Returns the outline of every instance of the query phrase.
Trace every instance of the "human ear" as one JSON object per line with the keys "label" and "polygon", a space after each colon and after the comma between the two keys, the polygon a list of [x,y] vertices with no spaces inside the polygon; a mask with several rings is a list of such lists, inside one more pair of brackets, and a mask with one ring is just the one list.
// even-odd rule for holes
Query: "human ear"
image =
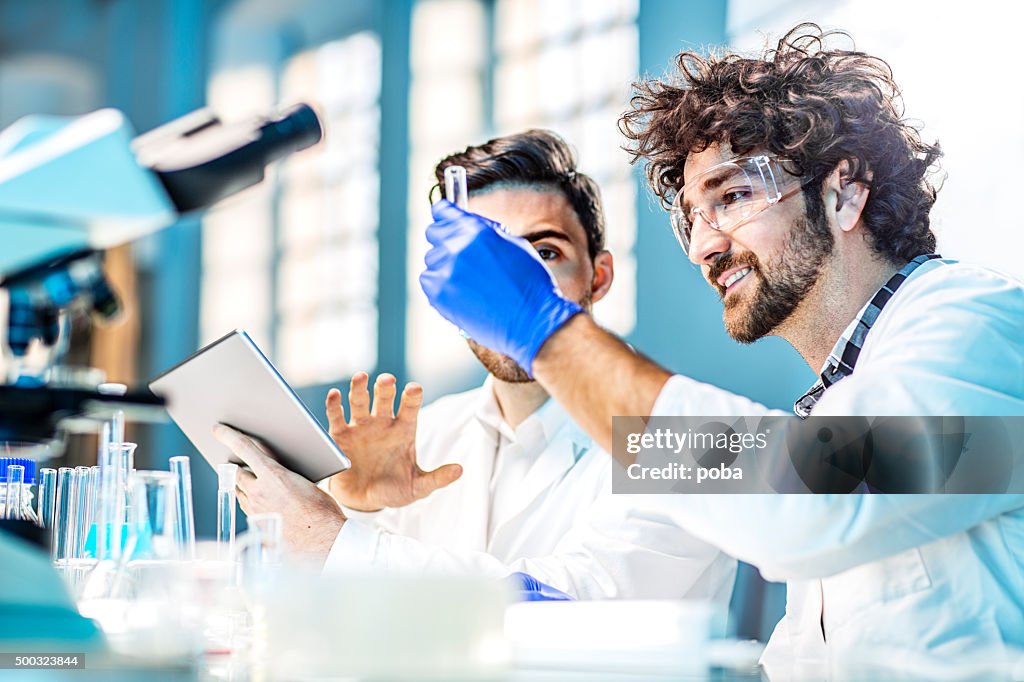
{"label": "human ear", "polygon": [[591,287],[591,300],[595,303],[603,298],[608,292],[611,286],[614,276],[614,266],[612,254],[605,250],[598,253],[594,260],[594,274]]}
{"label": "human ear", "polygon": [[[870,190],[866,182],[859,180],[855,180],[850,177],[850,163],[844,159],[839,165],[827,181],[827,186],[835,193],[836,197],[834,212],[839,229],[849,233],[859,224]],[[869,182],[872,175],[869,170],[866,174]]]}

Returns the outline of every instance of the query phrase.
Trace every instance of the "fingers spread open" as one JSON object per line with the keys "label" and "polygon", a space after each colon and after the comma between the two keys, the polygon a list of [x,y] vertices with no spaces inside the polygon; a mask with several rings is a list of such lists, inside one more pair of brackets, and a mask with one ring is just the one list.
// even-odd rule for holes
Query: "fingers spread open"
{"label": "fingers spread open", "polygon": [[357,422],[361,419],[366,419],[369,415],[370,399],[368,389],[368,374],[365,372],[357,372],[351,379],[349,395],[350,416],[353,422]]}
{"label": "fingers spread open", "polygon": [[397,416],[398,420],[406,422],[415,422],[423,402],[423,393],[422,386],[416,383],[408,383],[403,391],[399,407],[399,411]]}
{"label": "fingers spread open", "polygon": [[332,436],[343,431],[347,426],[340,392],[337,388],[333,388],[328,391],[325,404],[329,427],[329,431]]}
{"label": "fingers spread open", "polygon": [[376,417],[394,417],[394,401],[396,390],[396,380],[394,376],[387,373],[383,373],[377,377],[374,388],[372,415]]}

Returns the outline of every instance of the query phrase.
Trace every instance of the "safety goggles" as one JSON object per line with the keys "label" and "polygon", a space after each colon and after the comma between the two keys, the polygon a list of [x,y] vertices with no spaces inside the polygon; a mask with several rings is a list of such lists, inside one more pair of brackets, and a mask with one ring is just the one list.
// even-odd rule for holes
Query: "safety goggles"
{"label": "safety goggles", "polygon": [[786,172],[778,160],[766,155],[759,155],[734,159],[708,168],[678,190],[670,208],[671,225],[685,253],[689,255],[692,227],[698,216],[712,229],[725,232],[734,230],[770,207],[799,192],[814,179],[803,180]]}

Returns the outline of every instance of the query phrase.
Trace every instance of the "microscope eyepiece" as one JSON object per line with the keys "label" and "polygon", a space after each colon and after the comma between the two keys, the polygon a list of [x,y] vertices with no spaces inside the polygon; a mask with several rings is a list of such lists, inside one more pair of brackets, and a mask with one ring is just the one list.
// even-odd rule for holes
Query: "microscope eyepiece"
{"label": "microscope eyepiece", "polygon": [[316,144],[322,137],[322,128],[318,116],[308,104],[297,104],[278,116],[225,125],[213,115],[198,116],[194,114],[181,120],[172,122],[139,138],[136,153],[141,164],[151,169],[161,181],[179,213],[208,208],[225,198],[262,181],[266,166],[276,160]]}
{"label": "microscope eyepiece", "polygon": [[288,154],[306,149],[318,143],[322,138],[323,133],[319,118],[313,109],[308,104],[300,103],[288,109],[279,117],[268,120],[260,129],[261,143],[271,150],[268,160],[272,161]]}

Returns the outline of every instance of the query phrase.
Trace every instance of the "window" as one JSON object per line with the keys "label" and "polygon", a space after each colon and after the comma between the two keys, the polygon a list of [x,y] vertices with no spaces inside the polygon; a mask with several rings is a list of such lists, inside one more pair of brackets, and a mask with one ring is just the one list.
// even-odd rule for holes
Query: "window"
{"label": "window", "polygon": [[286,378],[296,386],[323,383],[375,366],[377,347],[378,224],[380,181],[378,167],[381,72],[381,45],[376,35],[365,31],[295,54],[285,61],[275,79],[266,68],[217,75],[211,85],[211,100],[218,112],[264,111],[278,101],[285,105],[303,100],[316,108],[324,124],[325,138],[320,144],[288,158],[265,183],[244,193],[228,206],[206,218],[204,232],[202,337],[207,341],[236,326],[245,326],[269,353]]}
{"label": "window", "polygon": [[423,229],[431,222],[428,192],[435,182],[433,170],[439,160],[453,151],[482,140],[486,126],[483,83],[486,77],[486,17],[483,5],[476,0],[424,0],[416,4],[413,13],[411,47],[409,195],[408,287],[406,359],[410,374],[427,386],[431,397],[464,386],[479,367],[455,328],[429,306],[419,286],[419,277],[427,247]]}
{"label": "window", "polygon": [[445,155],[489,138],[534,127],[550,128],[564,137],[577,151],[580,168],[600,184],[607,217],[607,242],[615,257],[616,279],[609,296],[594,308],[598,320],[620,334],[628,334],[636,324],[636,269],[633,251],[636,233],[636,184],[616,126],[638,72],[637,0],[499,0],[487,3],[471,0],[420,0],[413,16],[410,182],[409,295],[407,361],[413,377],[445,390],[467,383],[480,368],[456,330],[427,305],[417,283],[426,246],[422,231],[430,221],[427,191],[434,183],[433,166]]}
{"label": "window", "polygon": [[628,334],[636,324],[636,267],[633,249],[636,237],[636,185],[625,152],[620,150],[623,141],[616,124],[628,101],[631,84],[638,72],[637,0],[568,0],[561,2],[542,2],[538,0],[498,0],[496,4],[496,64],[494,78],[495,126],[499,135],[534,127],[550,128],[564,137],[577,151],[580,170],[592,176],[601,187],[607,220],[607,245],[615,257],[615,280],[609,295],[595,307],[595,318],[619,334]]}

